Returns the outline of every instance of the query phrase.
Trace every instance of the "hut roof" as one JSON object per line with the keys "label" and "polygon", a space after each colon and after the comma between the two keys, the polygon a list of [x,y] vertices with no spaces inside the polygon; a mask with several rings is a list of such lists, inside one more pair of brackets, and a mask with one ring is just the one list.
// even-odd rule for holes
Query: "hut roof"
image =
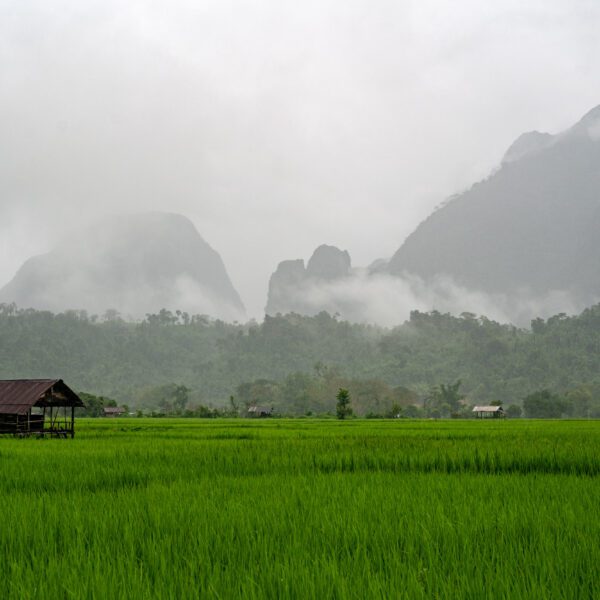
{"label": "hut roof", "polygon": [[104,414],[121,414],[125,413],[125,409],[121,407],[103,407],[103,410]]}
{"label": "hut roof", "polygon": [[37,379],[33,380],[0,380],[0,414],[26,414],[34,406],[66,406],[83,407],[84,405],[80,398],[60,379]]}
{"label": "hut roof", "polygon": [[272,413],[272,409],[268,407],[259,406],[253,405],[248,408],[248,413],[266,414],[270,414]]}
{"label": "hut roof", "polygon": [[504,412],[502,407],[500,406],[475,406],[472,411],[473,412]]}

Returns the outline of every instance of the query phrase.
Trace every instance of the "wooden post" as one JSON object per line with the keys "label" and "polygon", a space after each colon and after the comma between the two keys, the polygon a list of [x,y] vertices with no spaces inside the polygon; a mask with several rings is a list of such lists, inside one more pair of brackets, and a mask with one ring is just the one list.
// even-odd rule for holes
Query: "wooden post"
{"label": "wooden post", "polygon": [[73,405],[71,408],[71,439],[75,438],[74,437],[75,432],[74,431],[74,414],[75,408]]}

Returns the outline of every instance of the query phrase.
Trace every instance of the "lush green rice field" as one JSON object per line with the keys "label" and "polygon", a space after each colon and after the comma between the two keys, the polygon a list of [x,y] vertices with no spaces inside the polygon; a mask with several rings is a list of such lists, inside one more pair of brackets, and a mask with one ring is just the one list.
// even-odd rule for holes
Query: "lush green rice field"
{"label": "lush green rice field", "polygon": [[0,439],[0,598],[13,598],[520,598],[600,598],[600,422],[351,421],[347,422],[303,420],[223,421],[122,419],[79,421],[75,440]]}

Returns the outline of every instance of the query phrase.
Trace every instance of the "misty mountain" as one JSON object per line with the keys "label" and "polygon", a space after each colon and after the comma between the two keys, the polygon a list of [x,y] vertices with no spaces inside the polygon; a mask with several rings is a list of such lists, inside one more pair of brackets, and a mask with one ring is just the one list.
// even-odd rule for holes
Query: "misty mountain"
{"label": "misty mountain", "polygon": [[10,282],[0,290],[0,302],[14,302],[21,306],[58,311],[69,309],[83,309],[100,315],[108,309],[115,309],[130,317],[139,317],[162,308],[177,308],[196,314],[209,314],[214,317],[229,319],[244,318],[244,308],[239,296],[232,284],[219,254],[205,242],[191,222],[181,215],[162,213],[147,213],[107,218],[79,231],[70,231],[68,225],[58,234],[62,240],[49,253],[31,258],[24,263]]}
{"label": "misty mountain", "polygon": [[[304,259],[286,260],[280,263],[270,279],[267,305],[265,310],[268,315],[292,312],[310,315],[316,314],[322,310],[332,310],[331,306],[320,297],[317,290],[330,283],[339,281],[350,276],[352,272],[350,255],[347,251],[343,251],[333,246],[321,245],[316,249],[305,267]],[[317,293],[317,298],[311,297],[314,289]],[[334,306],[332,312],[336,312]]]}
{"label": "misty mountain", "polygon": [[495,172],[463,193],[453,197],[418,226],[390,260],[379,259],[365,269],[351,268],[349,256],[334,247],[320,246],[305,269],[303,260],[283,261],[271,277],[266,314],[292,312],[313,316],[323,310],[353,321],[394,325],[406,319],[411,310],[436,310],[458,314],[465,312],[488,315],[500,321],[524,325],[537,316],[545,317],[561,312],[576,313],[600,300],[600,244],[596,238],[600,227],[600,107],[596,107],[568,131],[555,135],[533,131],[523,134],[509,147]]}
{"label": "misty mountain", "polygon": [[467,191],[452,198],[417,227],[390,261],[386,271],[395,276],[418,276],[428,283],[441,276],[450,278],[456,285],[490,294],[499,294],[514,298],[544,298],[551,294],[561,294],[569,308],[590,305],[600,297],[600,156],[600,106],[587,113],[575,126],[557,135],[532,131],[519,137],[507,151],[498,170]]}

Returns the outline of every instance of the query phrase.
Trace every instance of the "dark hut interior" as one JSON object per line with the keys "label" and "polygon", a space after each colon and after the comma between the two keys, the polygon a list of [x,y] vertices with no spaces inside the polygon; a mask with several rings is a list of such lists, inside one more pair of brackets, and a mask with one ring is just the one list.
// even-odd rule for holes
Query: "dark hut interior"
{"label": "dark hut interior", "polygon": [[10,434],[22,436],[30,435],[73,438],[75,433],[75,408],[84,406],[79,396],[60,379],[23,379],[19,380],[0,380],[0,434]]}

